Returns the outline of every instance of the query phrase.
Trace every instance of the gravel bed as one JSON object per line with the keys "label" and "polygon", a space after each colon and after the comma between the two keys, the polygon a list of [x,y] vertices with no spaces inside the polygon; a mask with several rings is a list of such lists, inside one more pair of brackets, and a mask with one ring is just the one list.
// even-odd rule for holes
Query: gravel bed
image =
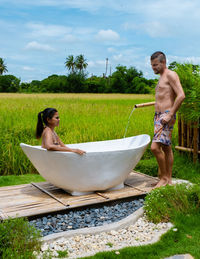
{"label": "gravel bed", "polygon": [[108,205],[101,207],[97,207],[87,208],[83,210],[69,211],[68,213],[64,214],[51,215],[45,216],[41,218],[35,219],[30,221],[30,224],[35,226],[36,228],[41,230],[42,236],[44,236],[65,231],[78,229],[81,228],[100,226],[111,223],[116,222],[128,216],[138,209],[143,206],[144,200],[142,198],[132,201],[127,201],[119,202],[114,205]]}
{"label": "gravel bed", "polygon": [[[169,229],[174,226],[170,223],[163,223],[155,224],[148,222],[145,216],[139,218],[136,223],[120,229],[116,231],[117,230],[112,230],[107,232],[103,232],[96,234],[79,234],[75,236],[69,237],[62,237],[50,243],[43,243],[41,251],[37,256],[38,259],[43,259],[44,254],[53,256],[53,258],[57,258],[59,255],[59,251],[67,251],[67,258],[80,258],[86,256],[93,255],[98,252],[103,251],[108,251],[115,250],[116,258],[121,252],[117,250],[124,247],[133,246],[139,246],[144,245],[151,244],[158,241],[162,234],[166,233]],[[172,230],[177,231],[177,228]]]}

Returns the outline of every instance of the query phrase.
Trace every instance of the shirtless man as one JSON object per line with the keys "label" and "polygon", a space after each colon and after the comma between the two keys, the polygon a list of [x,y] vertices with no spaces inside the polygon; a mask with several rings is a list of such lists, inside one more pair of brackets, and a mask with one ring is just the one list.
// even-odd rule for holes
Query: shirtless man
{"label": "shirtless man", "polygon": [[154,188],[156,188],[167,185],[172,183],[172,174],[173,158],[173,154],[171,146],[171,136],[173,128],[176,118],[176,113],[184,99],[185,95],[180,82],[178,75],[173,71],[169,70],[166,66],[166,57],[164,53],[159,51],[152,54],[151,59],[151,65],[153,70],[155,74],[160,74],[160,78],[158,83],[156,87],[155,102],[154,132],[154,135],[151,147],[151,149],[157,160],[160,170],[160,179]]}

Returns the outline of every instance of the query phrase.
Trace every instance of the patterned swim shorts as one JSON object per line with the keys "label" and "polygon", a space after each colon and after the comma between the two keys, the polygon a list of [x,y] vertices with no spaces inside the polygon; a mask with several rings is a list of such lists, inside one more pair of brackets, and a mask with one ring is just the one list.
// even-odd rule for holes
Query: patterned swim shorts
{"label": "patterned swim shorts", "polygon": [[168,112],[169,114],[169,111],[167,109],[166,111],[162,113],[161,112],[157,113],[156,111],[154,118],[154,136],[152,142],[157,142],[161,143],[165,145],[171,145],[171,140],[173,127],[176,121],[176,115],[174,115],[169,124],[163,124],[162,119],[163,121],[163,117],[165,117]]}

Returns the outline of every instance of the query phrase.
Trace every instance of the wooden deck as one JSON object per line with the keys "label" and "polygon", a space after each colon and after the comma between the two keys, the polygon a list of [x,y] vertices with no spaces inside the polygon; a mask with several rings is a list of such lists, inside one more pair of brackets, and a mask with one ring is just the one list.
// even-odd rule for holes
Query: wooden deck
{"label": "wooden deck", "polygon": [[[10,217],[14,218],[19,217],[27,217],[60,211],[60,212],[65,210],[84,206],[112,201],[119,199],[137,196],[142,195],[148,193],[152,189],[151,184],[157,181],[157,178],[156,178],[133,171],[129,176],[125,182],[125,187],[119,190],[102,192],[95,192],[95,193],[82,196],[72,196],[62,190],[47,182],[43,182],[37,183],[38,186],[46,190],[49,194],[43,192],[32,184],[28,184],[12,186],[2,187],[0,189],[0,218],[3,219]],[[51,194],[54,198],[50,197]]]}

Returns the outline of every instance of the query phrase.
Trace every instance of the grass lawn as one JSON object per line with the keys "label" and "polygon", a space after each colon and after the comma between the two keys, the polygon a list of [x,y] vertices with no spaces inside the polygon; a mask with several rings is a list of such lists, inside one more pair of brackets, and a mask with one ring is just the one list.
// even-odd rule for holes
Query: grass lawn
{"label": "grass lawn", "polygon": [[176,232],[172,230],[168,231],[165,235],[163,235],[160,241],[154,244],[145,246],[133,247],[129,247],[119,250],[120,254],[116,255],[114,251],[112,252],[103,252],[99,253],[94,256],[85,258],[104,259],[112,259],[119,258],[124,259],[128,258],[141,259],[159,259],[171,256],[177,254],[183,254],[190,253],[196,259],[200,259],[200,214],[195,215],[189,215],[191,216],[183,215],[178,215],[174,222],[175,226],[178,230]]}
{"label": "grass lawn", "polygon": [[[190,253],[196,259],[200,258],[200,212],[199,214],[185,215],[179,215],[175,218],[173,222],[178,231],[175,232],[171,229],[167,234],[163,235],[160,241],[154,244],[145,246],[137,247],[129,247],[119,250],[120,254],[116,255],[114,251],[112,252],[103,252],[99,253],[94,256],[87,258],[102,259],[123,258],[148,259],[158,259],[178,254]],[[173,173],[174,177],[190,180],[192,182],[196,183],[200,183],[200,164],[194,165],[187,156],[181,155],[177,152],[175,152],[175,159]],[[34,174],[27,174],[18,176],[14,175],[0,177],[0,186],[20,184],[43,181],[43,179],[40,175]],[[148,157],[145,159],[141,160],[137,166],[137,170],[143,173],[147,173],[151,175],[157,175],[157,164],[154,157]]]}
{"label": "grass lawn", "polygon": [[[0,122],[3,126],[0,130],[0,139],[1,143],[0,150],[1,154],[0,159],[0,186],[24,184],[32,182],[39,182],[44,180],[41,176],[35,173],[36,171],[20,149],[19,144],[21,142],[34,145],[39,145],[39,143],[34,137],[34,132],[36,124],[37,113],[47,107],[54,107],[58,109],[61,119],[61,125],[57,131],[61,138],[66,143],[74,143],[109,139],[122,138],[124,133],[128,118],[134,104],[139,103],[153,101],[153,96],[149,95],[90,94],[0,94],[0,109],[1,113]],[[161,238],[161,240],[155,244],[141,247],[132,247],[121,249],[119,256],[112,252],[105,252],[96,254],[93,258],[135,258],[140,259],[163,258],[171,255],[183,253],[189,253],[197,259],[200,258],[200,214],[194,214],[192,215],[178,215],[173,222],[178,230],[177,233],[171,230]],[[153,107],[134,110],[127,133],[128,136],[146,133],[152,137],[153,131],[153,116],[154,112]],[[187,155],[181,155],[175,150],[175,155],[173,171],[173,177],[189,180],[194,183],[200,184],[200,163],[194,165],[191,160]],[[156,161],[148,148],[143,158],[137,165],[136,170],[149,175],[156,176],[158,170]],[[176,125],[173,137],[173,148],[177,143],[177,123]]]}
{"label": "grass lawn", "polygon": [[37,174],[25,174],[27,175],[22,175],[18,176],[16,175],[0,176],[0,187],[6,186],[17,185],[24,184],[28,184],[32,182],[40,182],[45,181],[42,176],[41,176]]}

